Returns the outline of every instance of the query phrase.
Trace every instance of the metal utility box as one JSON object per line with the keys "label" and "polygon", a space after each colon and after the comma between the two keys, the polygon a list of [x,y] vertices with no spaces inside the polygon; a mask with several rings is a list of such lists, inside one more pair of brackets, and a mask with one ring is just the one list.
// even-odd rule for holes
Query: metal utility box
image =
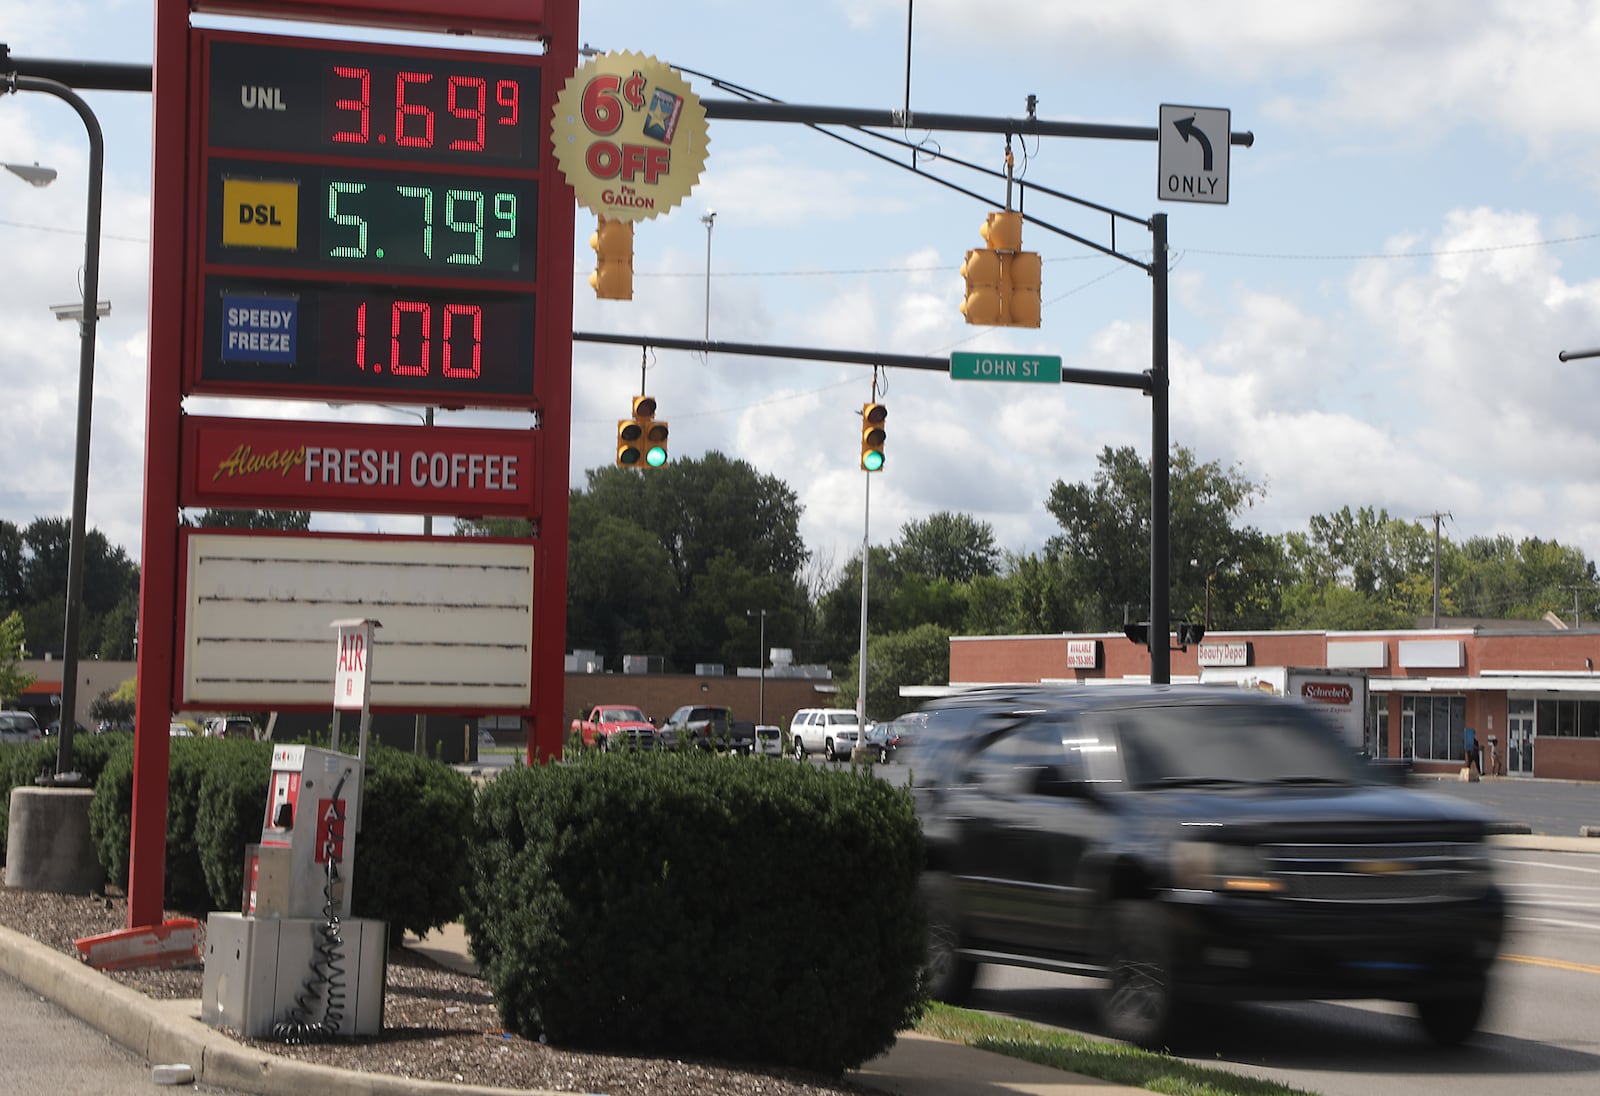
{"label": "metal utility box", "polygon": [[232,1027],[248,1038],[270,1038],[276,1024],[290,1019],[298,995],[305,994],[305,1011],[310,1022],[335,1019],[326,1013],[329,996],[333,996],[337,1022],[327,1034],[343,1036],[377,1034],[382,1028],[386,966],[387,923],[368,919],[347,919],[337,926],[342,942],[328,982],[319,981],[312,972],[328,925],[323,919],[255,917],[229,912],[215,912],[208,915],[201,1020],[214,1027]]}

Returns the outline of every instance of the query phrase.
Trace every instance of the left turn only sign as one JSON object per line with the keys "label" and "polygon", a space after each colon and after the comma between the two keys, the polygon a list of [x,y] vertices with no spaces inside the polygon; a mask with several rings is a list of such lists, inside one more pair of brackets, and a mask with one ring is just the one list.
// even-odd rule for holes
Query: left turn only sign
{"label": "left turn only sign", "polygon": [[1228,190],[1231,111],[1225,108],[1207,108],[1163,104],[1160,108],[1158,139],[1159,154],[1158,197],[1163,200],[1221,204],[1228,203]]}

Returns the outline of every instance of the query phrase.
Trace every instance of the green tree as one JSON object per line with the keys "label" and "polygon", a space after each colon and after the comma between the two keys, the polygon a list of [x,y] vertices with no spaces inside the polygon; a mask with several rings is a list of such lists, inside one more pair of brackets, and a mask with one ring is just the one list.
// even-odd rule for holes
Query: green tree
{"label": "green tree", "polygon": [[[869,719],[883,721],[917,708],[919,701],[900,696],[902,686],[944,684],[949,680],[949,631],[932,624],[925,624],[906,631],[869,637],[867,647],[866,712]],[[859,650],[838,682],[837,702],[842,707],[855,708],[860,679]]]}
{"label": "green tree", "polygon": [[891,551],[902,574],[966,583],[981,575],[995,575],[999,556],[991,526],[968,515],[941,511],[924,519],[905,522]]}
{"label": "green tree", "polygon": [[302,510],[256,510],[207,509],[194,519],[185,518],[185,523],[193,527],[255,530],[308,531],[310,527],[310,512]]}
{"label": "green tree", "polygon": [[130,678],[120,683],[116,689],[104,692],[91,703],[89,715],[94,719],[120,724],[132,725],[136,708],[136,679]]}
{"label": "green tree", "polygon": [[36,675],[21,671],[18,666],[24,636],[22,616],[18,611],[12,611],[0,623],[0,706],[7,706],[14,701],[37,679]]}
{"label": "green tree", "polygon": [[[1149,606],[1151,469],[1132,447],[1103,449],[1092,485],[1055,482],[1045,505],[1063,529],[1047,546],[1047,552],[1062,555],[1082,611],[1078,627],[1089,631],[1120,626],[1125,608],[1137,620]],[[1238,627],[1272,600],[1262,586],[1276,575],[1259,573],[1258,566],[1270,562],[1274,552],[1266,536],[1256,528],[1235,523],[1265,492],[1236,468],[1225,468],[1216,462],[1200,462],[1191,450],[1177,445],[1169,456],[1169,482],[1171,603],[1174,618],[1201,619],[1207,575],[1222,573],[1238,576],[1222,588],[1228,617]],[[1217,619],[1218,586],[1213,578],[1213,620]]]}

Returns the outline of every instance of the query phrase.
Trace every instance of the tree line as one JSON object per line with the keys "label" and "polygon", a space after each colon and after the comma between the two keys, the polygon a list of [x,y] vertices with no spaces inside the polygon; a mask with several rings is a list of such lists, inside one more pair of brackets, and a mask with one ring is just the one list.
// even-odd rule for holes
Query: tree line
{"label": "tree line", "polygon": [[[784,481],[715,451],[644,473],[612,467],[590,469],[569,498],[567,649],[595,650],[610,671],[628,654],[660,656],[668,671],[691,672],[696,665],[753,666],[762,662],[763,610],[766,647],[790,648],[796,661],[832,667],[842,705],[853,705],[859,677],[861,555],[841,561],[807,548],[798,530],[803,507]],[[1012,551],[997,545],[992,527],[965,514],[942,512],[906,522],[888,544],[871,546],[868,592],[868,712],[885,719],[911,707],[897,695],[900,686],[948,680],[948,636],[1112,631],[1149,615],[1150,465],[1132,447],[1105,448],[1089,482],[1052,484],[1044,504],[1060,530],[1036,551]],[[1432,622],[1436,539],[1432,527],[1367,506],[1310,516],[1306,530],[1269,536],[1247,520],[1267,490],[1245,474],[1176,445],[1170,456],[1171,618],[1225,630],[1409,628]],[[1594,619],[1600,606],[1595,566],[1579,550],[1537,538],[1473,537],[1457,542],[1441,534],[1436,542],[1440,616],[1537,620],[1548,614]],[[0,619],[19,611],[30,652],[58,647],[64,611],[67,521],[41,518],[22,529],[0,521]],[[138,575],[125,553],[92,529],[86,540],[82,655],[132,658]],[[307,512],[205,512],[191,523],[209,527],[308,528]],[[455,522],[456,535],[527,535],[526,521],[491,519]]]}

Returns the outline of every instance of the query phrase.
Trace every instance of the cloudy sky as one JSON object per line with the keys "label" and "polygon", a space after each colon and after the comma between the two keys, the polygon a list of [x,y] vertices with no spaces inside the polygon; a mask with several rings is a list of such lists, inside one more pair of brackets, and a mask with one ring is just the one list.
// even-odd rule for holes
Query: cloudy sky
{"label": "cloudy sky", "polygon": [[[1499,533],[1557,539],[1600,558],[1600,447],[1595,430],[1600,360],[1559,363],[1558,351],[1600,347],[1600,102],[1589,74],[1600,47],[1600,8],[1555,0],[1348,0],[1339,4],[1066,0],[822,0],[802,5],[614,0],[585,5],[579,39],[598,50],[636,50],[682,68],[702,99],[731,99],[709,76],[789,102],[912,111],[903,149],[869,139],[894,165],[797,126],[712,120],[709,164],[698,188],[673,213],[638,226],[632,302],[595,301],[588,287],[590,217],[581,210],[574,245],[575,329],[945,357],[955,350],[1058,354],[1069,367],[1139,373],[1151,361],[1151,281],[1142,269],[1031,225],[1024,242],[1044,258],[1041,329],[977,329],[961,322],[959,264],[1004,188],[946,159],[1001,166],[1003,138],[917,129],[917,111],[1020,118],[1033,94],[1040,119],[1156,127],[1161,103],[1227,108],[1255,147],[1232,149],[1227,206],[1160,202],[1156,144],[1067,138],[1014,142],[1021,180],[1142,218],[1167,213],[1171,251],[1171,439],[1266,486],[1248,521],[1275,534],[1345,505],[1381,507],[1404,519],[1444,511],[1450,538]],[[967,511],[992,524],[1004,548],[1034,551],[1056,528],[1043,506],[1053,481],[1088,481],[1104,446],[1150,447],[1149,401],[1128,389],[957,382],[939,374],[889,369],[881,381],[889,413],[888,468],[871,482],[872,541],[939,510]],[[61,177],[46,189],[0,174],[0,379],[4,393],[0,517],[18,523],[70,512],[78,351],[76,326],[54,320],[47,306],[78,299],[87,145],[79,118],[58,99],[30,92],[0,98],[0,161],[53,165]],[[864,522],[856,427],[873,378],[867,367],[659,351],[645,365],[677,458],[720,449],[788,482],[801,498],[807,546],[837,567],[860,546]],[[88,520],[137,557],[141,508],[148,246],[149,96],[91,92],[108,141],[101,293],[113,303],[98,346]],[[153,0],[0,0],[0,35],[15,56],[150,62]],[[638,349],[576,345],[572,477],[611,461],[614,423],[640,382]],[[1029,214],[1109,245],[1109,219],[1028,191]],[[318,526],[417,532],[421,519],[328,516]],[[1145,262],[1149,233],[1122,223],[1115,246]],[[965,197],[905,170],[911,163],[987,198]]]}

